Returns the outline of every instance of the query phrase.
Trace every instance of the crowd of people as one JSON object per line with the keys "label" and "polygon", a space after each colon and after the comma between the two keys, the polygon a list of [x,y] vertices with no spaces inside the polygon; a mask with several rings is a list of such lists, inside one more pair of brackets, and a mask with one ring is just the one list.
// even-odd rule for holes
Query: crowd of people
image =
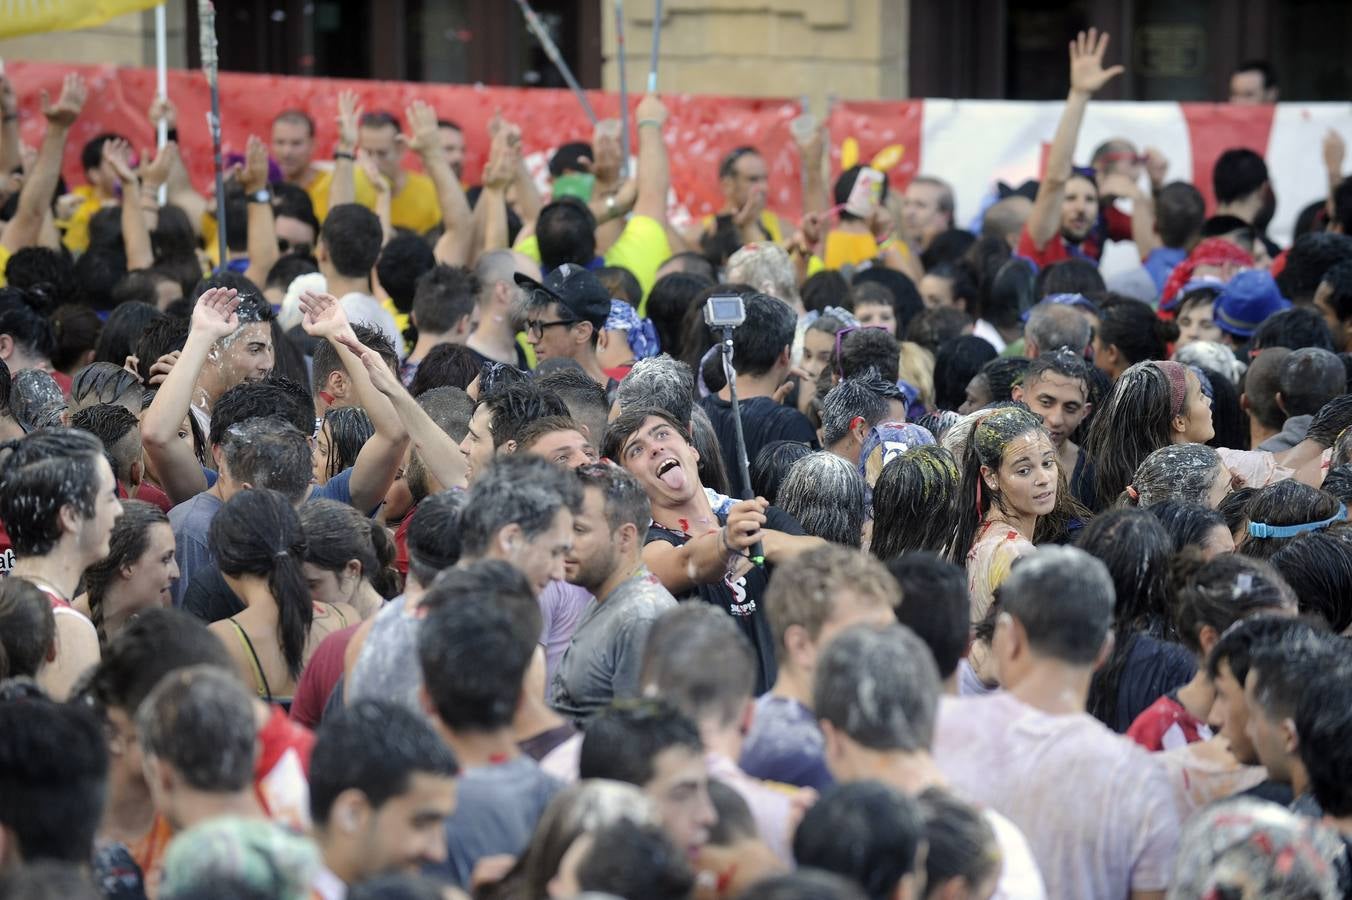
{"label": "crowd of people", "polygon": [[[422,101],[395,115],[337,95],[338,143],[320,149],[308,114],[288,109],[231,164],[220,205],[195,191],[174,141],[142,156],[114,133],[79,148],[86,183],[67,192],[60,171],[85,92],[77,75],[42,103],[47,133],[35,154],[19,145],[15,86],[0,83],[0,190],[0,552],[0,898],[512,898],[831,900],[1337,898],[1352,895],[1352,430],[1352,185],[1336,135],[1310,153],[1329,170],[1329,196],[1303,213],[1289,248],[1267,238],[1274,198],[1264,159],[1243,148],[1223,153],[1212,172],[1216,208],[1129,135],[1106,142],[1079,168],[1073,154],[1087,105],[1121,69],[1105,65],[1108,38],[1090,30],[1069,45],[1069,94],[1037,188],[990,200],[978,234],[956,227],[952,189],[925,175],[894,191],[883,174],[862,165],[825,178],[825,133],[802,134],[803,210],[767,209],[768,164],[752,145],[731,149],[716,173],[724,206],[686,230],[671,223],[664,103],[651,94],[637,104],[633,166],[611,122],[552,153],[547,196],[522,162],[522,123],[494,120],[485,170],[464,172],[465,134]],[[1272,72],[1255,64],[1234,74],[1238,99],[1271,103]],[[1097,262],[1109,241],[1132,241],[1141,265],[1103,277]],[[741,309],[730,335],[703,318],[712,297]],[[173,103],[160,97],[149,113],[176,137]]]}

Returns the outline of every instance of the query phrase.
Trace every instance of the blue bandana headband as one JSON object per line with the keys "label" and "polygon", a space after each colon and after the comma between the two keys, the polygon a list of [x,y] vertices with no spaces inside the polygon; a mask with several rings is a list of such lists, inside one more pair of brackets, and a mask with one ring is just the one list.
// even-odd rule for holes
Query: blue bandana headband
{"label": "blue bandana headband", "polygon": [[1320,521],[1286,526],[1275,526],[1259,522],[1251,522],[1248,527],[1249,535],[1258,539],[1281,538],[1293,537],[1302,533],[1320,530],[1336,522],[1344,521],[1347,517],[1346,505],[1341,503],[1333,516]]}

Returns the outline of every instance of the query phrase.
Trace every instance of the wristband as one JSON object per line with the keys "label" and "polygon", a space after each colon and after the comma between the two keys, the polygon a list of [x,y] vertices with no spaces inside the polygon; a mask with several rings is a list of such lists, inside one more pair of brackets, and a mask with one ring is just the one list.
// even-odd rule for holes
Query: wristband
{"label": "wristband", "polygon": [[641,128],[645,126],[652,126],[658,128],[659,130],[663,127],[663,123],[659,120],[650,118],[638,119],[637,126]]}
{"label": "wristband", "polygon": [[336,160],[343,159],[351,161],[355,161],[355,153],[344,151],[335,151],[333,155]]}

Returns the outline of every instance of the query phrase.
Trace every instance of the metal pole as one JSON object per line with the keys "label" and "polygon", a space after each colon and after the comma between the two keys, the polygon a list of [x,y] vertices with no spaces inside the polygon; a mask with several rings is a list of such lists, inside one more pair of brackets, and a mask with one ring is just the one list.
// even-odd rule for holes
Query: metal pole
{"label": "metal pole", "polygon": [[[724,326],[719,348],[723,358],[723,365],[729,391],[735,434],[738,466],[741,479],[742,498],[747,500],[754,499],[755,495],[751,480],[746,444],[740,412],[739,398],[736,389],[736,373],[733,363],[734,348],[733,335],[733,328]],[[757,565],[764,565],[764,551],[759,540],[751,549],[749,554],[752,562]]]}
{"label": "metal pole", "polygon": [[558,70],[568,86],[576,96],[593,127],[598,120],[583,90],[544,26],[527,0],[516,0],[528,27],[540,43],[546,55]]}
{"label": "metal pole", "polygon": [[[160,3],[154,10],[156,49],[157,91],[159,97],[167,98],[167,34],[166,11],[164,3]],[[167,142],[167,134],[168,130],[167,119],[161,118],[157,124],[157,148],[162,149]],[[167,202],[167,184],[160,186],[157,201],[161,206]]]}
{"label": "metal pole", "polygon": [[616,36],[616,59],[619,83],[622,156],[620,174],[622,178],[627,178],[629,170],[630,144],[630,121],[627,86],[624,29],[623,0],[614,0],[614,5]]}
{"label": "metal pole", "polygon": [[199,47],[210,92],[211,108],[208,118],[208,126],[213,140],[213,157],[216,192],[216,208],[218,235],[219,266],[223,269],[228,260],[226,209],[221,136],[221,128],[218,77],[218,50],[215,27],[215,13],[213,4],[208,0],[198,0],[199,20]]}
{"label": "metal pole", "polygon": [[654,14],[652,28],[652,44],[647,89],[647,94],[655,94],[657,90],[657,77],[660,43],[660,37],[663,9],[662,0],[654,0]]}

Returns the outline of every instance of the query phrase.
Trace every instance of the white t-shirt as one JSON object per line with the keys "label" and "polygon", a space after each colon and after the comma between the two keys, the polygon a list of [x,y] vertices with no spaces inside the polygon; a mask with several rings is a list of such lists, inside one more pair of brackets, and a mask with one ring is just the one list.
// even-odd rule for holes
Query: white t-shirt
{"label": "white t-shirt", "polygon": [[358,292],[352,292],[339,299],[339,303],[351,323],[363,322],[379,328],[391,342],[401,360],[406,356],[404,342],[394,318],[380,303],[374,296]]}
{"label": "white t-shirt", "polygon": [[991,809],[984,809],[983,814],[994,832],[1002,854],[1002,870],[995,892],[989,900],[1045,900],[1047,895],[1038,865],[1023,833],[1009,819]]}
{"label": "white t-shirt", "polygon": [[1050,715],[1028,706],[1004,691],[982,697],[942,698],[933,757],[956,792],[1009,818],[1026,836],[1050,896],[1123,900],[1131,891],[1164,891],[1171,884],[1181,819],[1163,765],[1133,742],[1112,732],[1088,714]]}

